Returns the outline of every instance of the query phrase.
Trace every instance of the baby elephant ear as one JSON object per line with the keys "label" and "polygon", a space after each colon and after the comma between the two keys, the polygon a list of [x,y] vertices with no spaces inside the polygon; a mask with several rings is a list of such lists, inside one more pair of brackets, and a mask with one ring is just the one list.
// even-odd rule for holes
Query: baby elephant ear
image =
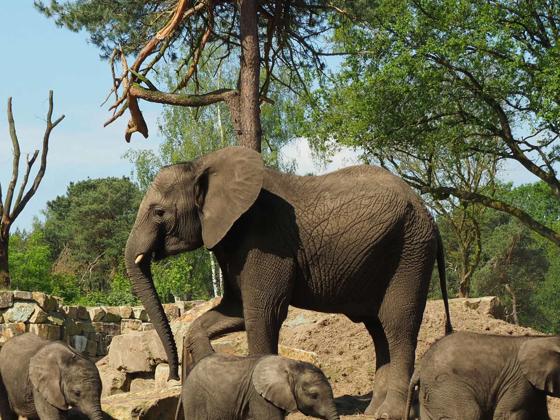
{"label": "baby elephant ear", "polygon": [[522,371],[524,375],[534,387],[554,397],[560,397],[560,337],[540,337],[538,338],[529,338],[520,347],[518,356]]}
{"label": "baby elephant ear", "polygon": [[202,234],[204,245],[211,250],[227,233],[237,219],[251,207],[256,200],[261,190],[264,176],[264,165],[261,155],[256,151],[243,147],[229,147],[211,153],[201,158],[198,170],[195,186],[195,201],[201,213]]}
{"label": "baby elephant ear", "polygon": [[254,387],[261,396],[276,406],[288,412],[292,412],[297,410],[297,405],[290,382],[289,377],[292,371],[292,362],[288,359],[273,355],[263,357],[258,363],[254,369],[252,378]]}
{"label": "baby elephant ear", "polygon": [[31,383],[37,390],[47,401],[51,405],[61,410],[67,410],[68,406],[62,391],[61,386],[62,382],[61,377],[61,371],[62,357],[68,350],[61,345],[55,344],[51,344],[45,346],[31,358],[29,368],[29,378]]}

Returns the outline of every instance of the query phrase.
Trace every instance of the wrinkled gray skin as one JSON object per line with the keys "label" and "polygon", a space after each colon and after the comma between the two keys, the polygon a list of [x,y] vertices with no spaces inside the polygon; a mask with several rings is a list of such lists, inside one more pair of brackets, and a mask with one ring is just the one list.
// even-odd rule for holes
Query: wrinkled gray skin
{"label": "wrinkled gray skin", "polygon": [[[440,419],[485,420],[498,419],[519,420],[548,419],[546,396],[560,397],[560,337],[520,337],[487,335],[463,332],[456,332],[435,343],[422,358],[411,380],[405,418],[417,394],[421,420]],[[414,390],[418,385],[418,393]]]}
{"label": "wrinkled gray skin", "polygon": [[[194,161],[162,168],[145,195],[126,246],[125,262],[134,290],[144,305],[164,345],[170,365],[170,378],[178,378],[178,357],[169,324],[154,288],[150,267],[152,260],[205,246],[214,252],[224,276],[224,295],[220,304],[194,321],[211,338],[232,331],[247,330],[249,354],[277,354],[279,328],[286,317],[289,305],[312,310],[345,314],[355,322],[363,322],[374,340],[377,369],[372,401],[366,412],[381,418],[401,418],[413,365],[418,332],[422,317],[434,262],[437,257],[441,283],[445,287],[443,252],[437,228],[421,200],[401,179],[378,167],[362,165],[348,168],[325,175],[303,177],[285,174],[264,167],[260,154],[245,148],[233,147],[214,152]],[[187,343],[194,353],[198,351],[194,343]]]}
{"label": "wrinkled gray skin", "polygon": [[339,420],[330,384],[321,370],[311,364],[273,355],[244,357],[214,353],[207,337],[199,335],[194,339],[191,329],[191,337],[199,343],[198,349],[206,348],[201,360],[195,359],[187,347],[184,347],[183,364],[184,368],[181,400],[185,420],[234,420],[255,419],[280,420],[285,418],[286,414],[298,410],[309,416],[330,420]]}
{"label": "wrinkled gray skin", "polygon": [[18,415],[32,419],[51,420],[64,419],[70,407],[76,408],[91,419],[98,420],[104,419],[100,403],[101,383],[98,371],[94,364],[61,342],[52,342],[42,339],[31,333],[25,333],[6,342],[0,351],[0,415],[3,420],[18,420]]}

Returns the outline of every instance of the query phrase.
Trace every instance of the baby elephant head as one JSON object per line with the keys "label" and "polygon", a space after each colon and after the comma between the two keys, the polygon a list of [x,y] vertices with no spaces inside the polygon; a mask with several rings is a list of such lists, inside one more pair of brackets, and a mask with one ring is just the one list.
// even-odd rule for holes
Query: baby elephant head
{"label": "baby elephant head", "polygon": [[298,410],[307,415],[329,420],[339,420],[331,387],[326,377],[320,369],[308,363],[293,360],[278,356],[266,356],[256,365],[253,375],[253,383],[258,393],[264,398],[276,406],[288,412],[292,412]]}
{"label": "baby elephant head", "polygon": [[29,368],[29,379],[35,390],[50,404],[60,410],[67,410],[71,407],[75,407],[91,419],[98,420],[104,419],[101,407],[100,398],[102,385],[97,368],[93,363],[61,343],[52,343],[44,347],[31,358]]}
{"label": "baby elephant head", "polygon": [[518,357],[521,369],[524,375],[535,388],[545,392],[551,396],[560,397],[560,337],[537,337],[527,339],[521,346],[519,350]]}

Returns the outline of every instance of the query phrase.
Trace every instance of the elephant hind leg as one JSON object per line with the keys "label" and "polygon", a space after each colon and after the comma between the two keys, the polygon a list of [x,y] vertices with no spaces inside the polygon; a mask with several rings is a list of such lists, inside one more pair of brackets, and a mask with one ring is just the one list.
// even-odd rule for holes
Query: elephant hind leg
{"label": "elephant hind leg", "polygon": [[380,407],[373,401],[365,412],[380,418],[401,419],[406,403],[409,382],[414,368],[415,353],[418,335],[425,305],[435,257],[435,246],[429,242],[424,244],[407,244],[403,251],[403,257],[387,289],[379,310],[378,316],[387,341],[389,352],[389,366],[384,374],[387,375],[387,394]]}
{"label": "elephant hind leg", "polygon": [[18,418],[15,412],[13,412],[10,406],[8,398],[6,389],[1,378],[0,379],[0,418],[3,420],[17,420]]}
{"label": "elephant hind leg", "polygon": [[378,317],[373,317],[362,320],[373,341],[376,359],[376,368],[372,395],[371,406],[370,412],[375,412],[384,401],[387,393],[388,378],[390,363],[390,358],[388,341],[380,321]]}

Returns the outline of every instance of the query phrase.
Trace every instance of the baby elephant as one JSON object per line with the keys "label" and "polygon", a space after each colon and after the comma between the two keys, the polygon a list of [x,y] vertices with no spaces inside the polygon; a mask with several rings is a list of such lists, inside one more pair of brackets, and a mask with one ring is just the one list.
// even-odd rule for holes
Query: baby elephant
{"label": "baby elephant", "polygon": [[339,420],[330,384],[321,370],[311,364],[275,355],[265,355],[244,357],[214,353],[207,336],[197,342],[208,349],[200,354],[207,355],[199,360],[193,360],[186,344],[184,348],[183,359],[183,385],[181,397],[185,420],[231,420],[254,419],[280,420],[285,418],[286,413],[298,410],[307,415],[329,420]]}
{"label": "baby elephant", "polygon": [[404,418],[408,419],[415,388],[418,385],[418,398],[421,420],[430,419],[509,419],[514,420],[549,419],[547,408],[546,395],[560,397],[560,337],[554,336],[530,337],[516,337],[478,334],[466,332],[457,332],[443,338],[434,344],[423,357],[414,373],[410,384],[407,405]]}
{"label": "baby elephant", "polygon": [[101,382],[97,368],[92,362],[78,354],[63,343],[44,340],[31,333],[27,333],[13,338],[6,342],[0,351],[0,415],[3,420],[17,420],[19,416],[44,420],[58,420],[66,417],[66,412],[73,406],[91,419],[98,420],[104,419],[100,402]]}

